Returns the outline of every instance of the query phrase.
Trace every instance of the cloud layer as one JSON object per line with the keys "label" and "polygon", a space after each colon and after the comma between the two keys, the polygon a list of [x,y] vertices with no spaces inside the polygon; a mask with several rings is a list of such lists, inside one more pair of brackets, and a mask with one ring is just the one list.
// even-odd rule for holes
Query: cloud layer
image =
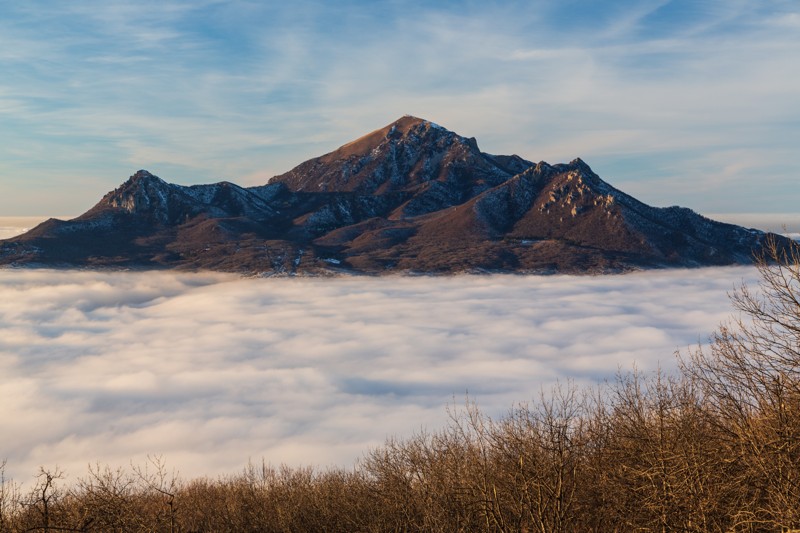
{"label": "cloud layer", "polygon": [[665,271],[601,277],[470,276],[445,278],[244,279],[218,274],[128,273],[0,269],[0,419],[3,425],[0,458],[8,458],[8,475],[27,481],[40,465],[63,467],[72,476],[84,475],[88,463],[99,461],[119,465],[142,461],[147,454],[161,454],[186,477],[236,472],[249,460],[291,464],[346,465],[390,435],[407,435],[421,427],[436,428],[445,423],[447,403],[462,402],[467,393],[491,414],[501,414],[516,402],[530,400],[556,379],[591,383],[637,364],[641,369],[674,368],[674,351],[704,340],[731,311],[725,293],[741,280],[754,278],[754,268],[733,268]]}

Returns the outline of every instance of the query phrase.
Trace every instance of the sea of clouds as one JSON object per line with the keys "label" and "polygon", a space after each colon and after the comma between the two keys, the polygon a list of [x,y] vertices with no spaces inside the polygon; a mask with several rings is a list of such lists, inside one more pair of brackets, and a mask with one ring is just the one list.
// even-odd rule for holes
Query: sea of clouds
{"label": "sea of clouds", "polygon": [[757,274],[751,266],[689,270],[667,270],[611,276],[487,276],[302,279],[247,279],[221,274],[0,269],[0,460],[7,459],[6,475],[27,482],[41,466],[60,466],[72,480],[85,474],[89,463],[142,464],[148,455],[161,455],[186,478],[236,473],[249,461],[279,464],[348,465],[389,436],[409,435],[423,428],[433,430],[447,423],[446,405],[463,403],[467,394],[487,412],[498,417],[518,402],[530,401],[559,379],[594,384],[636,364],[642,370],[675,369],[674,351],[701,343],[732,311],[726,293],[743,280],[753,283]]}

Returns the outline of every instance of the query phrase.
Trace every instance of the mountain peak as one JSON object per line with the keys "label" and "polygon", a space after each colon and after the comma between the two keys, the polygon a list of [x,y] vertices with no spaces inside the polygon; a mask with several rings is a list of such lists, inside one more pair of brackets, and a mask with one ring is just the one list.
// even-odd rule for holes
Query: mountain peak
{"label": "mountain peak", "polygon": [[[535,272],[606,272],[645,266],[690,266],[747,262],[763,243],[764,233],[710,221],[686,209],[650,207],[607,184],[579,157],[567,164],[534,163],[515,156],[481,153],[474,139],[464,137],[423,119],[407,115],[326,155],[306,161],[262,187],[242,188],[227,182],[187,187],[168,183],[142,168],[77,220],[46,223],[11,242],[0,243],[0,264],[18,263],[96,265],[138,264],[269,273],[327,272],[331,269],[368,273],[494,271]],[[773,236],[783,247],[789,241]]]}
{"label": "mountain peak", "polygon": [[131,176],[130,175],[130,180],[135,181],[146,179],[156,179],[160,181],[164,181],[159,178],[153,174],[146,170],[141,169]]}
{"label": "mountain peak", "polygon": [[388,140],[396,139],[400,139],[408,135],[411,131],[427,124],[434,125],[428,121],[409,115],[405,115],[397,120],[379,129],[369,133],[350,142],[345,144],[334,151],[320,158],[321,162],[328,163],[340,159],[344,159],[356,156],[365,156]]}
{"label": "mountain peak", "polygon": [[147,211],[157,213],[160,218],[168,209],[168,199],[172,192],[173,186],[146,170],[140,169],[118,188],[108,193],[98,205],[121,209],[130,213]]}
{"label": "mountain peak", "polygon": [[[444,194],[453,202],[460,202],[479,191],[499,184],[517,173],[505,167],[498,158],[490,157],[480,151],[474,138],[466,138],[424,119],[407,115],[383,127],[344,145],[332,152],[305,162],[284,174],[273,178],[269,183],[283,183],[291,190],[297,192],[354,192],[364,194],[384,194],[403,191],[408,192],[420,187],[435,187],[431,194],[440,198]],[[427,209],[417,205],[410,210],[419,215]]]}
{"label": "mountain peak", "polygon": [[578,157],[570,161],[569,165],[572,166],[584,168],[590,170],[590,168],[586,162],[584,161],[579,157]]}

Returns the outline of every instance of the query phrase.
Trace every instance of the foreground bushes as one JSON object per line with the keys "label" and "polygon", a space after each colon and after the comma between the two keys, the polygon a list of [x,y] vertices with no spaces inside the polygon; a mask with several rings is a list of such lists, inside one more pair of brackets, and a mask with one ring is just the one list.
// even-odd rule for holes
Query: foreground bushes
{"label": "foreground bushes", "polygon": [[160,458],[128,471],[94,467],[82,479],[68,482],[56,471],[41,471],[32,489],[24,491],[10,480],[0,483],[0,531],[518,531],[539,532],[584,531],[788,531],[800,528],[800,262],[798,251],[771,248],[773,263],[761,262],[761,292],[739,288],[731,299],[742,315],[715,333],[709,351],[698,351],[682,358],[678,375],[628,373],[594,391],[560,387],[530,405],[520,405],[499,420],[490,419],[471,403],[451,410],[450,423],[440,431],[386,442],[351,469],[316,470],[250,466],[241,474],[219,479],[180,480],[171,475]]}

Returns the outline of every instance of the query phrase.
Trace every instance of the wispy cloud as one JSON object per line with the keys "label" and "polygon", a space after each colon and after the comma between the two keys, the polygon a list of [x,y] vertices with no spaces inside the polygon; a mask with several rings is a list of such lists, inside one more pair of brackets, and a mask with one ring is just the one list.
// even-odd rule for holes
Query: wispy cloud
{"label": "wispy cloud", "polygon": [[248,280],[220,274],[104,273],[53,271],[0,270],[0,420],[4,421],[0,457],[8,459],[10,475],[28,480],[39,465],[60,465],[72,475],[82,475],[88,463],[96,460],[124,465],[150,454],[162,454],[186,476],[236,472],[249,458],[277,463],[351,464],[368,447],[381,443],[385,437],[443,425],[446,403],[462,400],[467,392],[491,414],[502,414],[516,402],[534,399],[542,387],[565,378],[591,384],[635,363],[642,369],[674,368],[673,352],[703,340],[730,312],[725,292],[742,279],[755,276],[751,268],[656,272],[608,277],[536,277],[502,276],[439,278]]}
{"label": "wispy cloud", "polygon": [[[791,3],[742,1],[694,3],[638,0],[604,4],[593,2],[524,2],[429,4],[408,0],[397,2],[295,2],[281,6],[248,2],[172,2],[157,3],[102,2],[17,4],[8,8],[0,24],[0,114],[0,178],[17,194],[0,196],[0,214],[23,214],[36,208],[33,191],[75,189],[74,197],[95,199],[141,166],[176,182],[255,179],[283,171],[407,113],[423,116],[479,140],[483,149],[556,162],[582,156],[613,182],[638,183],[645,189],[658,178],[685,179],[686,187],[659,192],[660,204],[683,203],[700,210],[711,208],[701,193],[711,182],[729,209],[789,210],[798,200],[791,186],[798,170],[792,140],[797,137],[799,76],[793,66],[800,52],[795,23],[800,13]],[[773,164],[770,173],[784,191],[762,190],[757,197],[736,191],[752,174],[738,156],[742,148]],[[59,211],[79,210],[73,199]],[[634,172],[628,164],[633,156],[640,162]],[[728,165],[706,164],[726,157]],[[76,184],[71,176],[87,177]]]}

